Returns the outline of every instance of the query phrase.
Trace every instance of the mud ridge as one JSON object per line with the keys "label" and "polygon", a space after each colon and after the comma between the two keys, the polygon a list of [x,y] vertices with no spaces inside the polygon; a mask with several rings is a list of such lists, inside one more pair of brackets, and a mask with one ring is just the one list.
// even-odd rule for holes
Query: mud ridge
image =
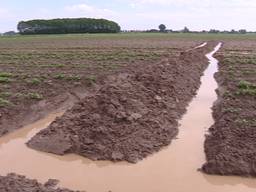
{"label": "mud ridge", "polygon": [[27,144],[31,148],[42,151],[62,155],[69,153],[75,153],[94,160],[129,161],[127,162],[135,163],[153,153],[170,144],[177,134],[178,130],[178,121],[186,111],[186,107],[196,93],[200,85],[200,78],[209,63],[205,55],[216,46],[216,42],[208,42],[207,46],[193,50],[182,52],[179,57],[166,59],[159,63],[130,69],[124,73],[110,76],[100,85],[96,92],[84,98],[76,104],[61,117],[56,119],[47,129],[41,131],[32,138]]}
{"label": "mud ridge", "polygon": [[[231,66],[236,70],[236,76],[234,76],[230,73],[229,64],[223,55],[218,55],[219,63],[219,71],[214,75],[219,87],[217,91],[218,98],[213,107],[213,115],[215,122],[210,128],[204,144],[206,156],[206,161],[201,170],[208,174],[245,176],[248,177],[256,177],[256,126],[255,122],[256,112],[256,100],[255,95],[246,94],[239,94],[239,82],[243,79],[251,82],[255,84],[255,76],[246,75],[242,73],[243,69],[248,67],[236,60],[236,65]],[[251,70],[253,70],[254,65],[251,65]]]}
{"label": "mud ridge", "polygon": [[65,111],[73,106],[75,102],[79,101],[81,98],[85,96],[87,92],[85,90],[79,89],[80,90],[75,90],[71,92],[71,91],[54,97],[49,100],[43,100],[38,102],[33,105],[26,107],[24,107],[22,112],[20,112],[16,111],[16,115],[10,114],[9,115],[8,110],[3,118],[0,113],[0,117],[1,120],[0,125],[0,137],[11,132],[15,130],[23,127],[43,118],[49,113]]}

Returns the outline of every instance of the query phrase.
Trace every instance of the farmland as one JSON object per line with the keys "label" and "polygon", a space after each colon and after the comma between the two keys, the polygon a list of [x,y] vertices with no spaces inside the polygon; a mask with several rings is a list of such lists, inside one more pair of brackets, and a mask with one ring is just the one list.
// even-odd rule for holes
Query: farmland
{"label": "farmland", "polygon": [[255,140],[256,134],[255,132],[256,124],[256,54],[255,50],[256,46],[256,42],[240,41],[227,42],[224,46],[222,51],[217,55],[220,61],[220,65],[219,73],[216,74],[216,78],[219,84],[218,94],[219,98],[218,102],[215,104],[213,113],[215,120],[215,124],[210,129],[210,135],[206,137],[205,148],[206,146],[207,162],[203,168],[207,173],[226,175],[234,175],[255,176],[255,148],[256,144]]}
{"label": "farmland", "polygon": [[[192,167],[193,171],[182,170],[188,178],[194,178],[184,189],[198,182],[205,191],[222,190],[221,186],[213,185],[219,178],[202,175],[206,173],[211,175],[248,176],[255,177],[255,172],[256,80],[256,42],[256,35],[252,34],[241,35],[235,34],[176,34],[125,33],[117,34],[40,35],[5,37],[0,37],[0,147],[0,155],[10,154],[8,164],[14,164],[15,159],[23,159],[13,167],[7,167],[5,157],[0,163],[3,168],[1,175],[13,172],[37,179],[42,183],[46,181],[44,177],[60,179],[60,186],[81,190],[104,191],[112,188],[125,191],[133,191],[139,188],[143,191],[152,190],[143,184],[151,181],[155,176],[154,171],[158,170],[159,176],[173,179],[175,175],[169,175],[173,169],[179,181],[179,171],[175,172],[175,166],[194,156],[202,157],[197,165],[202,166],[201,172],[196,172],[197,167]],[[205,55],[213,50],[219,42],[223,43],[221,49],[213,56],[218,59],[219,71],[214,76],[218,84],[217,97],[212,109],[201,108],[214,120],[212,125],[210,120],[207,125],[201,126],[200,121],[192,121],[184,125],[180,124],[183,114],[190,114],[189,102],[198,99],[198,90],[202,85],[201,76],[208,77],[204,74],[209,62]],[[177,142],[189,143],[179,135],[179,129],[198,127],[201,136],[197,138],[193,133],[187,137],[201,146],[196,145],[190,150],[185,149],[183,156],[179,159],[179,152],[172,151],[172,147],[178,146]],[[34,128],[25,133],[26,137],[20,137],[16,132],[38,120],[56,112],[61,112],[61,116],[49,122],[49,126],[32,133]],[[15,174],[0,178],[0,187],[6,182],[18,181],[28,183],[33,181]],[[253,180],[231,178],[223,178],[224,183],[248,183],[240,190],[249,190],[247,186],[254,186]],[[157,181],[161,184],[151,187],[156,191],[165,191],[170,189],[169,183],[159,177]],[[74,170],[81,174],[79,179],[66,173],[71,162],[77,166]],[[37,163],[44,165],[44,161],[50,174],[41,175]],[[84,184],[80,179],[88,177],[95,183],[101,182],[102,185]],[[30,169],[25,169],[26,157],[19,156],[18,149],[30,159]],[[51,187],[36,183],[36,189],[54,191]],[[136,177],[136,170],[145,172],[141,183]],[[104,182],[106,170],[114,171],[107,179],[109,183]],[[77,155],[71,161],[65,155],[72,153]],[[119,164],[118,161],[126,161],[134,164]],[[208,42],[204,46],[193,49],[204,42]],[[214,91],[211,83],[206,89]],[[235,191],[231,186],[225,186],[228,190]],[[20,146],[15,149],[11,147],[16,143]],[[125,183],[118,185],[117,179]],[[40,154],[32,151],[48,152]],[[48,153],[65,156],[52,156]],[[175,182],[173,187],[178,186],[179,182]],[[211,182],[205,182],[204,176]],[[203,147],[207,158],[204,158]],[[7,153],[9,149],[14,151]],[[119,178],[121,172],[123,177]],[[170,171],[165,175],[166,170]]]}
{"label": "farmland", "polygon": [[[134,36],[102,35],[56,35],[51,36],[29,36],[25,37],[21,36],[10,38],[1,38],[0,45],[1,54],[0,55],[0,64],[1,68],[0,77],[0,88],[1,92],[0,99],[0,110],[1,118],[0,122],[1,128],[0,135],[7,133],[11,129],[17,128],[20,124],[20,119],[28,119],[28,123],[34,120],[23,116],[32,112],[30,107],[36,104],[40,101],[49,101],[56,104],[61,100],[65,100],[65,94],[60,98],[49,100],[51,98],[59,96],[63,93],[69,93],[74,95],[73,92],[82,92],[96,82],[99,77],[112,73],[131,65],[147,65],[160,60],[161,58],[175,54],[182,49],[190,48],[196,45],[197,41],[187,40],[182,44],[174,38],[157,36],[152,39],[149,37]],[[52,108],[50,103],[47,108]]]}

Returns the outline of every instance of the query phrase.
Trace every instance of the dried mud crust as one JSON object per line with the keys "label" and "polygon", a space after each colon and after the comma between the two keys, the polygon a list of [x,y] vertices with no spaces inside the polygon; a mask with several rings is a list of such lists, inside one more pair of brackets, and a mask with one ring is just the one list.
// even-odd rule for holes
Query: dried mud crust
{"label": "dried mud crust", "polygon": [[134,163],[170,144],[172,139],[177,135],[178,119],[185,113],[187,105],[195,94],[200,84],[200,78],[208,63],[205,54],[211,51],[217,43],[209,42],[206,47],[181,53],[179,57],[166,59],[159,63],[152,64],[144,67],[139,66],[124,73],[108,77],[96,92],[77,103],[72,109],[67,111],[62,117],[57,119],[46,129],[41,131],[26,144],[34,149],[61,155],[68,153],[75,153],[89,158],[95,160],[105,160],[118,161],[125,160],[129,162]]}
{"label": "dried mud crust", "polygon": [[12,173],[13,174],[9,174],[6,176],[0,176],[0,191],[3,192],[80,192],[78,191],[74,191],[67,189],[56,188],[56,186],[58,183],[58,181],[56,180],[50,179],[44,184],[39,183],[38,181],[29,179],[24,176],[19,175]]}
{"label": "dried mud crust", "polygon": [[[256,58],[253,52],[256,46],[256,42],[249,44],[245,44],[245,42],[231,42],[225,44],[217,58],[219,59],[219,72],[214,75],[219,85],[217,92],[218,94],[218,99],[213,108],[213,116],[215,120],[215,124],[210,128],[204,145],[207,161],[203,166],[202,169],[205,173],[223,175],[256,176],[256,77]],[[248,54],[243,53],[248,52]]]}

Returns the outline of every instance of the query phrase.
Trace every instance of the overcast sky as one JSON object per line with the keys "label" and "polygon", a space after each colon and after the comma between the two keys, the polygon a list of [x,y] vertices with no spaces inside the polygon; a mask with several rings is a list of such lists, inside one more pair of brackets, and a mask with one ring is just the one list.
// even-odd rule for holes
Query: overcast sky
{"label": "overcast sky", "polygon": [[215,29],[226,30],[237,29],[244,29],[256,31],[256,0],[107,0],[109,1],[103,0],[0,0],[0,32],[11,30],[16,30],[17,23],[22,20],[37,19],[42,19],[76,17],[83,17],[104,18],[113,20],[119,23],[123,29],[145,29],[158,28],[158,25],[162,23],[166,25],[168,29],[181,29],[185,26],[192,30]]}

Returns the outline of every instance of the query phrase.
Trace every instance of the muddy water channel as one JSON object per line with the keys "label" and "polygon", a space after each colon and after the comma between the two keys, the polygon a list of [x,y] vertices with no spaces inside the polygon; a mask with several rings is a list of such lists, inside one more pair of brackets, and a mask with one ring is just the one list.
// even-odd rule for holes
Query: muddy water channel
{"label": "muddy water channel", "polygon": [[214,192],[218,191],[227,192],[248,192],[256,190],[256,180],[247,178],[233,177],[207,176],[196,170],[205,162],[203,145],[204,141],[204,135],[213,122],[211,114],[211,107],[213,103],[217,98],[215,91],[217,85],[212,75],[217,71],[217,60],[211,56],[222,46],[219,44],[214,51],[207,55],[210,61],[210,65],[202,78],[202,84],[197,95],[188,107],[188,111],[184,116],[180,122],[180,131],[178,137],[170,146],[142,161],[136,164],[103,162],[96,162],[74,155],[58,156],[35,151],[26,147],[25,143],[41,129],[45,128],[55,118],[62,114],[53,114],[44,119],[0,139],[0,175],[4,175],[8,173],[13,172],[24,175],[30,178],[38,179],[41,182],[45,182],[49,178],[54,178],[60,180],[60,186],[72,189],[83,190],[90,192],[106,192],[110,190],[114,192],[166,192],[170,191],[181,192],[193,191],[202,192]]}

